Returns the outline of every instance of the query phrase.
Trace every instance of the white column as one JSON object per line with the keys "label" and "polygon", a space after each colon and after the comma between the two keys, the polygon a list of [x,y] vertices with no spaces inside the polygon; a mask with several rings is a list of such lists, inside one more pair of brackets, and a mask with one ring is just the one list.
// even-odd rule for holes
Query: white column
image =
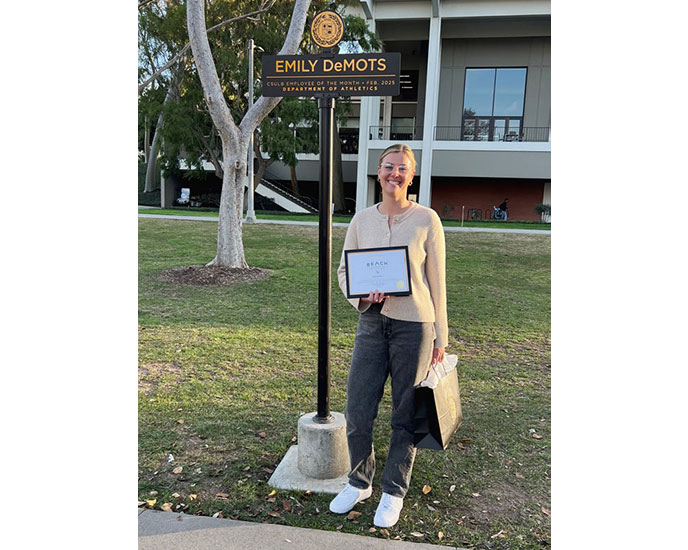
{"label": "white column", "polygon": [[382,125],[384,129],[383,132],[383,139],[390,140],[391,129],[392,119],[392,98],[393,97],[389,96],[384,97],[384,102],[383,121]]}
{"label": "white column", "polygon": [[430,207],[431,203],[432,146],[437,118],[437,113],[439,86],[439,79],[441,64],[441,18],[437,16],[430,19],[430,26],[425,97],[422,160],[420,182],[419,203],[424,206]]}
{"label": "white column", "polygon": [[367,167],[368,163],[369,125],[370,97],[362,97],[361,100],[359,122],[359,136],[358,145],[357,168],[356,205],[356,213],[367,207],[368,187]]}

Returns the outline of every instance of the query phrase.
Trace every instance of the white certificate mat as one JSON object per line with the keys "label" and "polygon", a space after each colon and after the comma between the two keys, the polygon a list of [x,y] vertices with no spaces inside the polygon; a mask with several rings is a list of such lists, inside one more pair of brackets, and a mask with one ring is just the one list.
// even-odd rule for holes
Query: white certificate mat
{"label": "white certificate mat", "polygon": [[411,294],[410,270],[407,246],[396,247],[346,250],[345,255],[347,298],[367,297],[371,291],[378,291],[390,296],[406,296]]}

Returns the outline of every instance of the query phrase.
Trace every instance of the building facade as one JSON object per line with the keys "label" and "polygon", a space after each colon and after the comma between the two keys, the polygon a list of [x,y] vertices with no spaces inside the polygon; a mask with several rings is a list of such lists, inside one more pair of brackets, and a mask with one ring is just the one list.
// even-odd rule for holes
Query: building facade
{"label": "building facade", "polygon": [[[353,98],[352,116],[339,129],[342,145],[342,163],[347,203],[358,212],[379,200],[376,170],[380,153],[391,144],[404,142],[414,150],[419,167],[408,194],[420,203],[434,208],[443,219],[486,219],[505,198],[509,199],[509,220],[539,221],[541,217],[534,207],[541,204],[551,205],[551,9],[549,0],[362,0],[354,9],[380,37],[387,52],[401,52],[402,83],[400,96]],[[318,155],[299,155],[297,175],[303,188],[317,195]],[[267,176],[279,180],[289,180],[288,168],[275,164]]]}
{"label": "building facade", "polygon": [[434,208],[442,218],[452,219],[484,217],[507,197],[510,219],[540,220],[535,205],[551,203],[550,134],[551,14],[550,1],[544,0],[361,0],[361,11],[383,42],[385,51],[402,53],[402,94],[393,98],[361,97],[356,188],[356,211],[375,203],[378,194],[375,177],[379,155],[389,145],[400,142],[409,144],[416,154],[418,165],[416,180],[409,193],[417,195],[418,203]]}

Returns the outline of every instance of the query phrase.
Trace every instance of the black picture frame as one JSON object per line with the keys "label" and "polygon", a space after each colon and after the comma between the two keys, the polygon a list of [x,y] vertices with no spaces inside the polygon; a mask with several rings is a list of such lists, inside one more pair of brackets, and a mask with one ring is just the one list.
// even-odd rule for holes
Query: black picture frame
{"label": "black picture frame", "polygon": [[376,289],[382,292],[387,296],[408,296],[412,294],[412,290],[408,246],[399,246],[372,248],[352,249],[344,251],[346,283],[346,294],[348,299],[367,297],[370,292],[362,293],[352,293],[351,289],[350,263],[349,258],[351,254],[390,252],[389,251],[403,250],[404,254],[406,281],[407,282],[406,289],[398,291],[393,289]]}

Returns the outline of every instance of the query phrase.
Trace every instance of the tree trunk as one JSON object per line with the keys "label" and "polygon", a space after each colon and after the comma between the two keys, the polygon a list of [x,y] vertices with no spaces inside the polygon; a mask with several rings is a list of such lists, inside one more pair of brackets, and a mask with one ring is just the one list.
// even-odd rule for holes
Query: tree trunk
{"label": "tree trunk", "polygon": [[290,166],[291,187],[293,195],[297,196],[299,195],[298,184],[298,180],[297,178],[295,166]]}
{"label": "tree trunk", "polygon": [[147,160],[146,173],[144,192],[146,193],[154,191],[156,187],[157,163],[157,158],[159,153],[160,129],[163,122],[163,116],[161,112],[158,118],[158,122],[154,134],[152,143]]}
{"label": "tree trunk", "polygon": [[[243,201],[246,164],[250,136],[269,112],[278,104],[281,99],[262,96],[256,101],[243,118],[238,128],[234,122],[232,115],[224,97],[208,41],[203,0],[187,0],[187,22],[191,47],[208,109],[222,142],[224,172],[219,216],[217,256],[208,264],[242,268],[247,267],[244,254],[241,221],[241,209]],[[310,0],[296,0],[288,33],[279,55],[296,54],[305,24]]]}
{"label": "tree trunk", "polygon": [[144,137],[144,157],[146,164],[149,158],[150,152],[150,127],[148,117],[145,117],[145,123],[144,121],[145,126]]}
{"label": "tree trunk", "polygon": [[341,142],[336,121],[335,122],[334,126],[333,145],[333,196],[334,210],[337,212],[342,212],[346,210],[346,206],[344,194]]}
{"label": "tree trunk", "polygon": [[242,233],[242,222],[241,218],[243,202],[244,188],[243,184],[245,163],[238,163],[240,169],[236,168],[239,157],[235,152],[224,150],[223,155],[225,161],[219,213],[217,255],[208,265],[216,265],[229,267],[242,268],[249,267],[245,260]]}
{"label": "tree trunk", "polygon": [[165,99],[163,103],[163,108],[158,118],[152,143],[149,154],[147,158],[147,165],[144,192],[151,192],[156,189],[157,162],[160,146],[160,132],[164,123],[164,118],[163,114],[165,105],[174,97],[177,84],[177,75],[179,74],[179,70],[173,73]]}
{"label": "tree trunk", "polygon": [[257,169],[254,173],[254,192],[257,187],[265,175],[266,170],[273,162],[271,159],[265,160],[262,156],[260,149],[260,144],[258,139],[254,139],[254,158],[258,160],[258,165]]}

